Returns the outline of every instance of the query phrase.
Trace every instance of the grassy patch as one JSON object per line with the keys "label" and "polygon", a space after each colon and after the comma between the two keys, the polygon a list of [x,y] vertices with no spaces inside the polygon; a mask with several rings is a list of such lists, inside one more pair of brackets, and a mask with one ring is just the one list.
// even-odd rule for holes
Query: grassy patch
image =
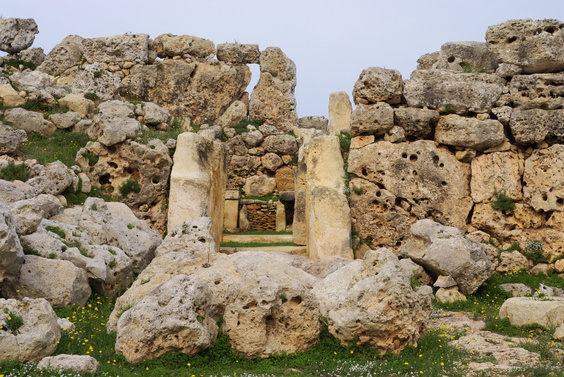
{"label": "grassy patch", "polygon": [[226,242],[221,242],[220,246],[223,247],[261,247],[282,246],[299,246],[291,242],[283,242],[261,243],[247,243],[239,242],[230,241]]}
{"label": "grassy patch", "polygon": [[224,234],[245,235],[285,235],[292,234],[292,231],[261,231],[255,230],[236,232],[231,232],[227,230],[222,231]]}
{"label": "grassy patch", "polygon": [[45,164],[59,160],[69,167],[76,164],[75,158],[78,151],[85,146],[89,139],[87,135],[83,133],[77,133],[66,130],[57,130],[52,135],[45,137],[38,134],[33,134],[28,136],[28,141],[22,144],[21,150],[26,159],[37,159],[40,163]]}
{"label": "grassy patch", "polygon": [[17,164],[11,163],[8,165],[0,168],[0,179],[10,181],[19,180],[24,182],[29,179],[29,174],[28,170],[24,164]]}

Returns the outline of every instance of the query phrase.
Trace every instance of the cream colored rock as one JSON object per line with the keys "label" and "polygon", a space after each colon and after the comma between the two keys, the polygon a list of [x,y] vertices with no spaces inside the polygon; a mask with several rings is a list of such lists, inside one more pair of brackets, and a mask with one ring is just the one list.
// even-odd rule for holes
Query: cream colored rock
{"label": "cream colored rock", "polygon": [[505,138],[503,125],[498,120],[480,120],[473,118],[462,117],[454,114],[451,114],[440,118],[435,131],[435,140],[439,143],[454,146],[472,148],[480,151],[497,146],[503,142]]}
{"label": "cream colored rock", "polygon": [[545,73],[543,74],[520,75],[513,77],[509,85],[510,99],[514,107],[522,106],[526,109],[531,109],[535,108],[549,110],[561,108],[564,103],[564,98],[558,95],[564,84],[564,73]]}
{"label": "cream colored rock", "polygon": [[159,58],[172,58],[176,56],[181,56],[188,55],[197,58],[204,58],[215,54],[215,44],[211,41],[196,37],[187,35],[182,35],[178,36],[169,34],[162,34],[153,40],[153,46]]}
{"label": "cream colored rock", "polygon": [[35,133],[45,136],[49,136],[56,131],[56,126],[51,122],[45,119],[41,113],[25,110],[25,109],[16,107],[6,110],[4,114],[4,119],[3,121],[11,126],[15,129],[20,129],[25,131],[30,134]]}
{"label": "cream colored rock", "polygon": [[514,64],[522,68],[524,73],[556,72],[564,69],[564,63],[561,58],[564,53],[564,32],[561,27],[561,22],[555,19],[535,20],[524,19],[520,20],[512,20],[488,27],[485,38],[489,50],[496,54],[500,62]]}
{"label": "cream colored rock", "polygon": [[168,222],[168,228],[171,229],[186,222],[204,216],[212,217],[217,245],[222,232],[223,212],[223,199],[225,187],[226,171],[225,151],[222,143],[206,139],[199,135],[191,133],[184,133],[178,137],[170,183]]}
{"label": "cream colored rock", "polygon": [[248,111],[246,105],[241,101],[234,101],[220,117],[216,122],[223,127],[230,127],[235,125],[246,119]]}
{"label": "cream colored rock", "polygon": [[122,35],[117,35],[108,37],[83,39],[82,44],[84,53],[84,57],[88,63],[101,62],[99,63],[116,64],[126,62],[145,63],[149,63],[149,35],[145,34],[126,34]]}
{"label": "cream colored rock", "polygon": [[254,44],[225,43],[217,45],[217,60],[232,64],[255,64],[259,63],[260,51],[258,45]]}
{"label": "cream colored rock", "polygon": [[82,61],[84,57],[83,48],[82,46],[83,38],[76,35],[69,35],[51,50],[43,62],[37,69],[48,74],[53,76],[61,74],[70,68],[79,65]]}
{"label": "cream colored rock", "polygon": [[93,93],[97,95],[100,100],[109,100],[117,97],[121,81],[120,77],[114,73],[110,72],[102,67],[100,63],[96,62],[96,63],[84,65],[74,80],[72,88],[73,93],[82,94]]}
{"label": "cream colored rock", "polygon": [[522,200],[522,187],[521,180],[524,170],[524,160],[520,158],[518,153],[512,152],[485,153],[472,160],[471,165],[472,172],[470,185],[472,198],[476,203],[492,200],[495,192],[505,192],[506,195],[517,201]]}
{"label": "cream colored rock", "polygon": [[37,367],[40,370],[46,369],[57,370],[65,370],[79,372],[95,373],[99,371],[100,365],[98,361],[94,357],[87,355],[78,355],[58,354],[60,355],[44,357],[38,364]]}
{"label": "cream colored rock", "polygon": [[451,303],[459,301],[465,301],[467,300],[466,296],[459,291],[458,287],[454,286],[456,287],[441,288],[436,292],[435,297],[438,302],[445,303]]}
{"label": "cream colored rock", "polygon": [[394,113],[392,108],[388,103],[380,102],[369,106],[360,105],[352,112],[350,129],[352,136],[367,135],[365,134],[383,135],[394,126]]}
{"label": "cream colored rock", "polygon": [[243,190],[247,196],[256,196],[261,197],[273,193],[276,188],[276,180],[274,177],[270,177],[266,175],[262,175],[258,176],[256,175],[248,178],[245,183]]}
{"label": "cream colored rock", "polygon": [[430,135],[432,131],[435,127],[439,118],[439,112],[435,110],[404,107],[402,108],[394,108],[394,121],[396,125],[404,129],[406,136],[421,138],[425,138]]}
{"label": "cream colored rock", "polygon": [[19,96],[18,92],[16,92],[10,84],[4,84],[0,86],[0,101],[2,101],[5,106],[18,106],[22,105],[26,102],[25,99]]}
{"label": "cream colored rock", "polygon": [[276,170],[275,176],[276,184],[276,188],[278,192],[289,191],[294,191],[295,187],[295,178],[294,169],[289,166],[284,166]]}
{"label": "cream colored rock", "polygon": [[500,255],[500,260],[499,264],[496,268],[496,271],[501,272],[511,272],[525,270],[529,270],[532,266],[532,262],[528,260],[525,256],[518,251],[511,252],[502,252]]}
{"label": "cream colored rock", "polygon": [[[54,352],[60,339],[60,329],[57,321],[57,317],[51,306],[45,299],[39,298],[35,299],[26,297],[21,300],[9,299],[0,299],[0,326],[2,326],[0,342],[0,362],[8,360],[23,362],[31,361],[36,362]],[[22,320],[23,324],[15,333],[6,326],[8,319],[12,316],[20,316]]]}
{"label": "cream colored rock", "polygon": [[308,228],[308,254],[311,259],[320,259],[330,256],[339,256],[352,258],[351,239],[350,211],[347,199],[344,193],[344,164],[340,152],[339,139],[335,136],[321,136],[311,140],[305,153],[305,158],[307,167],[306,208],[306,217],[305,222]]}
{"label": "cream colored rock", "polygon": [[37,24],[33,18],[24,19],[22,18],[7,18],[0,20],[0,50],[7,52],[10,54],[16,54],[23,50],[25,50],[33,44],[35,38],[35,34],[39,33]]}
{"label": "cream colored rock", "polygon": [[500,308],[499,318],[508,318],[511,324],[515,326],[534,325],[540,325],[546,327],[558,327],[564,323],[564,297],[554,297],[549,300],[545,299],[540,299],[529,297],[515,297],[507,299]]}
{"label": "cream colored rock", "polygon": [[296,84],[296,67],[293,61],[284,54],[280,48],[274,47],[269,47],[260,53],[260,66],[261,74],[258,82],[251,94],[249,112],[251,119],[260,119],[286,132],[291,131],[293,127],[297,126],[296,100],[294,95],[294,91]]}
{"label": "cream colored rock", "polygon": [[83,97],[83,95],[75,94],[72,93],[67,95],[59,100],[59,104],[62,106],[67,107],[73,111],[85,115],[91,112],[94,108],[94,102]]}
{"label": "cream colored rock", "polygon": [[521,283],[503,283],[505,284],[500,284],[499,287],[503,290],[512,294],[512,296],[517,297],[522,297],[529,296],[533,293],[532,292],[531,288]]}
{"label": "cream colored rock", "polygon": [[7,125],[0,123],[0,154],[6,154],[10,155],[15,153],[19,151],[23,142],[27,141],[27,133],[22,129],[15,129]]}
{"label": "cream colored rock", "polygon": [[406,81],[404,88],[404,95],[409,106],[416,107],[427,107],[441,111],[462,114],[470,112],[479,113],[485,113],[490,111],[502,93],[506,81],[494,74],[482,74],[476,73],[462,74],[453,72],[437,70],[417,70],[412,73],[410,80]]}
{"label": "cream colored rock", "polygon": [[403,81],[400,71],[376,67],[371,67],[363,70],[360,75],[355,84],[352,93],[355,105],[362,104],[367,105],[382,102],[386,102],[390,104],[397,104],[401,102],[403,89]]}
{"label": "cream colored rock", "polygon": [[547,139],[553,142],[563,142],[564,138],[562,137],[563,129],[562,125],[564,121],[564,110],[522,109],[514,109],[511,115],[509,125],[517,143],[522,144],[527,144],[540,143]]}
{"label": "cream colored rock", "polygon": [[536,210],[551,211],[564,211],[564,178],[561,173],[564,168],[564,162],[561,157],[564,152],[564,145],[557,144],[548,148],[534,151],[532,155],[525,161],[525,169],[523,179],[525,185],[523,189],[524,200]]}
{"label": "cream colored rock", "polygon": [[555,262],[554,267],[555,271],[558,273],[564,273],[564,259],[559,259],[559,260]]}
{"label": "cream colored rock", "polygon": [[461,42],[448,42],[442,45],[437,60],[432,67],[434,69],[445,69],[463,72],[476,72],[481,73],[485,72],[492,73],[498,68],[497,57],[493,53],[488,50],[486,43],[469,41]]}
{"label": "cream colored rock", "polygon": [[350,126],[352,111],[352,106],[347,92],[339,91],[341,92],[331,92],[329,99],[329,106],[328,110],[329,118],[329,127],[328,125],[329,135],[340,135],[342,131],[350,131]]}
{"label": "cream colored rock", "polygon": [[14,278],[18,275],[24,260],[24,255],[22,247],[16,231],[16,225],[12,214],[9,207],[2,200],[0,203],[0,282]]}
{"label": "cream colored rock", "polygon": [[522,203],[515,203],[515,210],[511,213],[504,213],[493,209],[490,203],[477,203],[474,207],[471,223],[474,227],[488,233],[493,237],[500,240],[513,239],[521,235],[523,229],[534,228],[539,228],[545,224],[545,217],[526,204]]}

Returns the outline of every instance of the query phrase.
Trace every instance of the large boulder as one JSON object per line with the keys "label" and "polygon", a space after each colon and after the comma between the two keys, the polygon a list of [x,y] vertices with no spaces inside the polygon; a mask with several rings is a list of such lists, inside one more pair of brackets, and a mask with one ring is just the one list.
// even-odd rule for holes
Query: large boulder
{"label": "large boulder", "polygon": [[525,168],[523,176],[524,187],[523,188],[523,194],[525,202],[532,206],[536,211],[564,211],[564,178],[561,173],[564,168],[564,163],[561,158],[564,149],[564,145],[557,144],[545,149],[535,150],[531,156],[525,162]]}
{"label": "large boulder", "polygon": [[488,27],[485,38],[489,50],[496,54],[500,62],[512,64],[521,67],[524,73],[536,73],[560,71],[564,69],[564,62],[561,58],[564,54],[564,32],[561,21],[554,19],[536,20],[525,19],[521,20],[512,20]]}
{"label": "large boulder", "polygon": [[44,136],[48,136],[56,130],[56,126],[51,122],[45,119],[41,113],[31,111],[20,108],[13,108],[5,111],[4,116],[4,121],[15,129],[20,129],[25,131],[28,133],[36,133]]}
{"label": "large boulder", "polygon": [[10,209],[13,215],[17,233],[21,235],[29,234],[35,232],[40,223],[43,218],[48,218],[62,211],[63,207],[60,202],[55,196],[47,194],[41,194],[33,198],[21,200],[10,204]]}
{"label": "large boulder", "polygon": [[245,183],[243,190],[246,196],[255,196],[262,197],[267,195],[273,193],[276,188],[276,179],[267,175],[255,175],[248,178]]}
{"label": "large boulder", "polygon": [[329,115],[329,124],[328,129],[330,135],[340,135],[341,131],[348,131],[350,127],[351,116],[352,112],[352,106],[347,92],[342,91],[331,93],[329,99],[329,107],[328,111]]}
{"label": "large boulder", "polygon": [[435,127],[439,118],[439,112],[435,110],[404,107],[402,108],[394,108],[394,121],[396,125],[404,129],[406,137],[426,138],[431,134]]}
{"label": "large boulder", "polygon": [[352,113],[351,118],[350,130],[352,136],[356,136],[368,134],[379,135],[383,135],[394,126],[394,112],[391,106],[383,101],[370,106],[359,105]]}
{"label": "large boulder", "polygon": [[258,82],[251,94],[249,111],[251,119],[258,120],[263,120],[268,124],[273,125],[286,132],[292,130],[297,124],[298,119],[296,109],[296,100],[294,95],[294,91],[297,81],[295,63],[286,56],[279,47],[269,47],[260,53],[260,77]]}
{"label": "large boulder", "polygon": [[129,362],[136,362],[153,359],[165,353],[176,352],[192,355],[211,346],[217,337],[218,329],[216,323],[210,316],[210,307],[209,302],[210,290],[206,284],[195,280],[185,275],[179,275],[172,278],[155,289],[122,315],[118,322],[116,344],[116,351],[123,354]]}
{"label": "large boulder", "polygon": [[329,331],[344,344],[359,344],[371,346],[381,353],[401,351],[406,345],[416,345],[418,340],[422,337],[432,309],[432,290],[429,286],[413,289],[410,284],[411,274],[407,274],[402,268],[396,256],[389,250],[382,248],[376,251],[371,250],[365,254],[364,260],[358,260],[345,265],[328,275],[315,286],[313,291],[320,303],[321,315],[327,318]]}
{"label": "large boulder", "polygon": [[14,106],[20,106],[24,104],[26,100],[20,96],[18,92],[9,84],[2,84],[0,87],[0,100],[4,105],[9,107]]}
{"label": "large boulder", "polygon": [[417,221],[412,227],[412,239],[402,247],[401,252],[402,257],[408,257],[424,267],[428,271],[435,275],[450,275],[456,282],[460,290],[466,295],[474,293],[493,273],[494,267],[487,256],[484,245],[468,238],[459,230],[453,227],[444,226],[429,219]]}
{"label": "large boulder", "polygon": [[15,129],[7,125],[0,123],[0,154],[13,154],[17,153],[20,149],[23,142],[27,141],[27,134],[24,130],[20,129]]}
{"label": "large boulder", "polygon": [[154,39],[152,43],[152,47],[156,52],[157,56],[161,58],[172,58],[176,56],[180,57],[205,58],[215,55],[215,46],[213,42],[205,39],[187,35],[181,35],[163,34]]}
{"label": "large boulder", "polygon": [[84,58],[82,43],[84,39],[82,37],[75,35],[69,35],[51,50],[43,62],[37,69],[50,75],[55,76],[63,73],[69,69],[82,63]]}
{"label": "large boulder", "polygon": [[30,175],[32,178],[25,182],[34,188],[37,194],[42,194],[57,195],[61,194],[70,186],[78,183],[78,179],[74,171],[69,168],[61,161],[55,161],[44,165],[36,164],[30,168]]}
{"label": "large boulder", "polygon": [[475,149],[481,151],[499,145],[505,140],[504,129],[503,125],[499,121],[491,119],[481,120],[474,118],[468,118],[452,114],[440,118],[435,131],[435,140],[439,143],[448,145]]}
{"label": "large boulder", "polygon": [[525,109],[531,109],[535,108],[549,110],[558,109],[564,107],[564,99],[561,95],[564,85],[564,73],[545,73],[541,74],[522,75],[514,76],[509,84],[509,95],[503,95],[502,98],[507,96],[508,104],[516,107],[521,106]]}
{"label": "large boulder", "polygon": [[526,145],[530,144],[539,143],[546,140],[551,143],[562,143],[564,140],[564,109],[553,110],[535,109],[521,109],[519,108],[512,111],[509,123],[512,133],[517,143]]}
{"label": "large boulder", "polygon": [[95,94],[100,100],[109,100],[116,97],[122,80],[115,74],[104,69],[100,63],[96,62],[96,63],[84,65],[72,83],[72,92],[79,94]]}
{"label": "large boulder", "polygon": [[435,69],[446,69],[456,71],[485,73],[483,72],[493,73],[498,66],[497,58],[495,54],[488,50],[486,43],[470,41],[463,41],[461,42],[448,42],[442,45],[440,50],[436,57],[436,59],[430,68]]}
{"label": "large boulder", "polygon": [[[36,362],[54,352],[60,340],[60,328],[57,321],[57,315],[47,301],[41,298],[36,299],[25,297],[20,300],[11,299],[0,299],[0,362],[11,360],[23,362],[31,361]],[[19,328],[12,327],[10,323],[16,324],[16,318],[20,318],[22,323]]]}
{"label": "large boulder", "polygon": [[472,160],[471,165],[472,172],[471,179],[471,196],[475,203],[491,200],[496,192],[504,192],[510,197],[515,200],[522,200],[522,185],[521,181],[524,169],[524,162],[517,153],[509,151],[510,152],[497,152],[480,155]]}
{"label": "large boulder", "polygon": [[232,64],[255,64],[259,63],[260,51],[258,45],[254,44],[225,43],[217,45],[217,60]]}
{"label": "large boulder", "polygon": [[504,302],[500,309],[499,318],[508,318],[511,324],[515,326],[534,325],[538,325],[551,328],[558,327],[564,323],[564,297],[553,297],[549,299],[542,299],[530,297],[512,297]]}
{"label": "large boulder", "polygon": [[416,70],[412,74],[410,79],[406,81],[404,88],[404,95],[409,106],[416,107],[427,107],[445,112],[450,112],[463,115],[469,112],[478,113],[486,113],[490,111],[502,93],[506,81],[494,74],[468,73],[459,73],[443,70]]}
{"label": "large boulder", "polygon": [[18,278],[6,283],[2,287],[2,293],[6,296],[21,299],[25,297],[38,298],[45,298],[53,307],[58,308],[76,304],[82,306],[86,303],[91,294],[91,289],[88,283],[86,272],[82,269],[77,267],[69,261],[49,259],[27,254],[24,258],[24,265],[21,269]]}
{"label": "large boulder", "polygon": [[123,35],[117,35],[108,37],[83,39],[82,44],[85,59],[90,64],[95,62],[115,64],[124,62],[149,63],[149,35],[145,34],[125,34]]}
{"label": "large boulder", "polygon": [[44,357],[37,365],[38,370],[46,369],[55,370],[61,370],[79,372],[97,373],[100,368],[99,362],[94,357],[87,355],[80,355],[58,354],[60,355]]}
{"label": "large boulder", "polygon": [[31,46],[34,42],[35,34],[39,33],[37,24],[34,19],[9,18],[5,19],[0,19],[0,50],[7,52],[11,54],[16,54],[23,50],[24,50]]}
{"label": "large boulder", "polygon": [[390,104],[397,104],[401,102],[403,89],[403,81],[400,71],[376,67],[371,67],[363,70],[355,84],[352,93],[355,105],[362,104],[367,105],[379,102],[386,102]]}
{"label": "large boulder", "polygon": [[15,278],[19,272],[24,260],[24,255],[22,247],[16,231],[15,221],[9,207],[2,201],[0,201],[0,283],[4,282],[6,279]]}

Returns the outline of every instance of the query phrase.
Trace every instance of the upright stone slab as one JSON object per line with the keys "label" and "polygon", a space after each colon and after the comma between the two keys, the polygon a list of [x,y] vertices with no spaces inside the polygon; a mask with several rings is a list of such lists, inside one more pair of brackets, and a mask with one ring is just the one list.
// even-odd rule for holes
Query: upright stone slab
{"label": "upright stone slab", "polygon": [[348,94],[343,91],[331,93],[329,99],[329,135],[339,135],[343,131],[349,131],[352,111],[352,106]]}
{"label": "upright stone slab", "polygon": [[238,220],[239,212],[238,207],[240,194],[238,190],[227,190],[225,194],[224,223],[224,228],[228,230],[235,230],[238,226]]}
{"label": "upright stone slab", "polygon": [[179,135],[173,161],[173,166],[171,174],[168,219],[168,229],[172,229],[188,221],[194,220],[200,217],[211,217],[215,241],[218,246],[223,229],[224,207],[224,195],[226,176],[226,162],[224,146],[221,142],[209,140],[198,134],[187,132]]}
{"label": "upright stone slab", "polygon": [[347,199],[344,193],[345,188],[344,177],[345,173],[343,160],[341,156],[339,141],[336,136],[323,136],[312,139],[305,153],[307,169],[306,177],[307,183],[305,191],[306,201],[306,217],[308,254],[311,259],[322,259],[329,256],[339,256],[349,258],[353,258],[350,229],[351,229],[350,210]]}

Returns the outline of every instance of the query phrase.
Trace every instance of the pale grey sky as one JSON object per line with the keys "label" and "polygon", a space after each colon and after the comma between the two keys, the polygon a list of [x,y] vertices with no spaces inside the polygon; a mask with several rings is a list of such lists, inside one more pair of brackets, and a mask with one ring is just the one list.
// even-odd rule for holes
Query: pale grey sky
{"label": "pale grey sky", "polygon": [[[0,17],[34,18],[40,28],[33,47],[42,47],[47,53],[67,35],[74,34],[87,38],[108,36],[127,33],[147,33],[153,38],[166,33],[191,35],[211,40],[215,43],[233,42],[258,44],[261,50],[271,46],[280,47],[297,65],[298,82],[296,90],[298,116],[327,115],[329,93],[336,91],[347,91],[350,96],[355,82],[364,68],[375,66],[400,70],[405,80],[415,68],[421,55],[439,50],[443,43],[454,41],[484,41],[486,27],[513,19],[529,18],[534,19],[554,18],[564,21],[564,0],[475,0],[463,1],[441,0],[400,0],[390,1],[368,0],[161,0],[0,0]],[[252,87],[258,78],[258,70],[255,66]]]}

